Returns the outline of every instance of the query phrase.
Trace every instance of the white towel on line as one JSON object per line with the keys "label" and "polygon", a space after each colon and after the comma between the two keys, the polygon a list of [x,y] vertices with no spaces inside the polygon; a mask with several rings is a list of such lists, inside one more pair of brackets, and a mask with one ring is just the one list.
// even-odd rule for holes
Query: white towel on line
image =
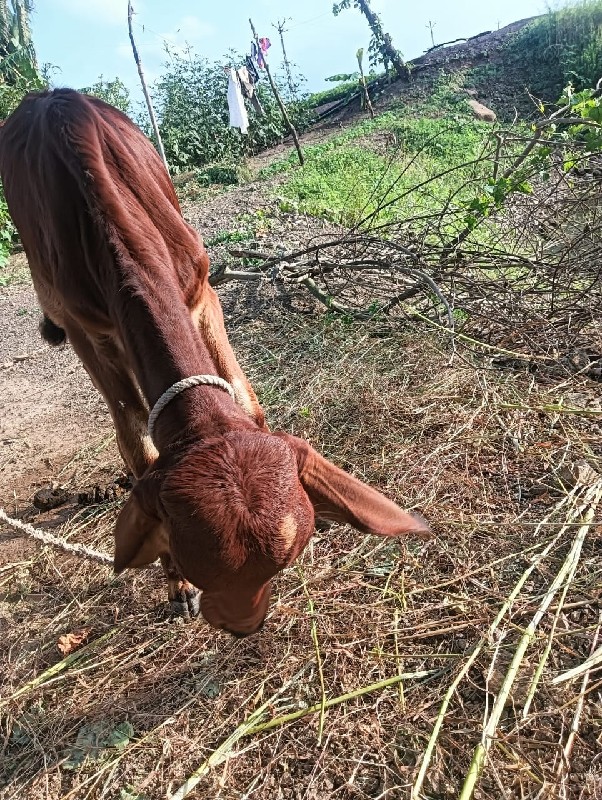
{"label": "white towel on line", "polygon": [[229,74],[227,97],[230,116],[230,126],[240,128],[242,134],[246,134],[249,126],[248,116],[244,102],[240,85],[234,69],[230,69]]}

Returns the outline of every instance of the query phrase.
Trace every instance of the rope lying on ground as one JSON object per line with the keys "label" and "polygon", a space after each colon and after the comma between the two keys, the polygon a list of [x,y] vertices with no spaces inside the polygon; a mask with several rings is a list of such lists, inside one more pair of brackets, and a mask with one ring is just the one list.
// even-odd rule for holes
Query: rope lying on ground
{"label": "rope lying on ground", "polygon": [[36,529],[32,525],[10,517],[6,514],[3,508],[0,508],[0,520],[12,527],[45,544],[52,546],[65,552],[95,561],[102,564],[113,566],[113,557],[95,550],[82,544],[77,543],[71,544],[57,537],[50,533]]}

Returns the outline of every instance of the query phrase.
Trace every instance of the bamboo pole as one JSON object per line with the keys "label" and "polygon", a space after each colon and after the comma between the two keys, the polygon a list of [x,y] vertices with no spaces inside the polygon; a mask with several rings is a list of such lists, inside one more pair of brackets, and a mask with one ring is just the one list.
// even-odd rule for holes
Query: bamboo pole
{"label": "bamboo pole", "polygon": [[[272,77],[265,54],[263,54],[265,69],[270,85],[279,108],[292,136],[299,158],[300,165],[303,166],[304,162],[304,157],[300,145],[296,130],[288,115],[288,113],[276,86]],[[249,17],[249,22],[258,51],[262,53],[259,43],[259,38],[251,19]]]}
{"label": "bamboo pole", "polygon": [[156,138],[158,150],[161,158],[169,175],[169,169],[164,150],[158,126],[151,99],[147,87],[139,54],[134,39],[132,27],[132,19],[134,12],[131,0],[128,0],[128,27],[130,40],[134,57],[137,67],[153,130]]}

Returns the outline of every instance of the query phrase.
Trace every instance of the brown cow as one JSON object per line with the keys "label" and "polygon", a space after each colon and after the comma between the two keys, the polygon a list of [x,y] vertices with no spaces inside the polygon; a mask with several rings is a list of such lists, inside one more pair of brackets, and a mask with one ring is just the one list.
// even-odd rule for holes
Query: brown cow
{"label": "brown cow", "polygon": [[[208,258],[199,235],[183,220],[171,181],[152,145],[125,115],[100,100],[64,89],[27,95],[0,132],[0,170],[10,212],[20,233],[45,319],[42,332],[55,343],[66,335],[110,409],[123,459],[138,481],[118,517],[115,532],[115,571],[144,566],[160,558],[168,580],[168,597],[180,613],[196,615],[200,609],[209,624],[242,636],[260,629],[268,608],[271,579],[298,556],[314,532],[314,516],[353,524],[359,530],[384,536],[429,532],[425,522],[406,513],[384,496],[332,465],[300,438],[270,433],[255,395],[238,364],[227,339],[219,299],[208,283]],[[219,375],[221,385],[196,385],[176,395],[157,416],[152,441],[147,428],[149,413],[168,388],[187,377]]]}

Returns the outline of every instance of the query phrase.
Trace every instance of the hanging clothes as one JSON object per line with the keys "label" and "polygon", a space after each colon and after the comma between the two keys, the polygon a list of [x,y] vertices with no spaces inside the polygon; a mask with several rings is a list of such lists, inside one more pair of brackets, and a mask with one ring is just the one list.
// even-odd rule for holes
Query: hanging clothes
{"label": "hanging clothes", "polygon": [[260,79],[259,73],[258,73],[252,58],[250,56],[246,56],[245,65],[248,71],[250,78],[254,84],[258,83]]}
{"label": "hanging clothes", "polygon": [[253,41],[251,44],[251,57],[254,62],[261,69],[265,69],[265,64],[262,52],[260,48],[258,48],[257,44]]}
{"label": "hanging clothes", "polygon": [[243,66],[237,70],[237,76],[241,86],[243,97],[249,99],[253,106],[257,114],[263,116],[265,113],[257,96],[255,89],[255,83],[247,67]]}
{"label": "hanging clothes", "polygon": [[230,126],[240,128],[242,134],[246,134],[248,130],[249,124],[248,117],[244,102],[240,84],[236,73],[234,69],[230,69],[229,72],[227,96],[230,118]]}

